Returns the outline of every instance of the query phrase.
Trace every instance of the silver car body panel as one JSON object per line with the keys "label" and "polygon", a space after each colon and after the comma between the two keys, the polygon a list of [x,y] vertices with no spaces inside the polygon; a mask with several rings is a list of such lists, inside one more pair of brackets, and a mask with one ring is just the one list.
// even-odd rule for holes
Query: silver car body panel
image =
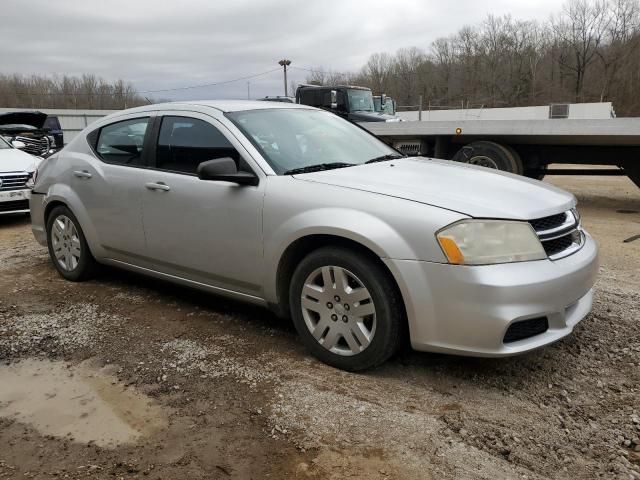
{"label": "silver car body panel", "polygon": [[[113,114],[100,120],[41,166],[31,203],[33,231],[37,241],[46,246],[45,211],[50,202],[64,202],[78,218],[94,256],[101,262],[259,304],[278,304],[277,273],[284,253],[294,242],[312,235],[335,236],[358,243],[382,259],[399,286],[406,308],[412,344],[415,349],[488,356],[511,355],[536,348],[566,336],[589,311],[598,264],[596,243],[588,235],[582,248],[564,259],[483,266],[448,265],[434,233],[452,223],[470,217],[528,220],[564,212],[577,204],[572,194],[542,183],[499,172],[442,161],[407,159],[292,176],[277,176],[263,157],[225,115],[225,111],[272,108],[311,108],[294,104],[220,101],[152,105]],[[256,187],[200,180],[195,176],[145,168],[110,165],[98,160],[85,139],[88,131],[115,121],[147,115],[184,115],[208,121],[220,129],[260,179]],[[546,314],[550,325],[546,333],[507,345],[501,341],[511,322]],[[165,182],[171,190],[159,191],[144,188],[147,183]],[[73,176],[76,171],[86,171],[92,178]]]}
{"label": "silver car body panel", "polygon": [[[524,352],[556,341],[569,334],[591,309],[592,289],[598,269],[598,256],[596,242],[587,234],[584,246],[578,253],[556,261],[546,260],[495,265],[465,266],[405,260],[384,260],[400,285],[409,317],[422,319],[409,324],[413,349],[481,356],[506,356]],[[507,328],[514,322],[544,316],[548,317],[549,329],[545,333],[520,341],[507,344],[502,343]]]}

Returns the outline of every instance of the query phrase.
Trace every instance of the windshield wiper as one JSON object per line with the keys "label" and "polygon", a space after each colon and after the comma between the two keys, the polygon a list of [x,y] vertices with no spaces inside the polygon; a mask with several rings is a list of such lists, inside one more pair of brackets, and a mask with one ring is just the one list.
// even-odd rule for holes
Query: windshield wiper
{"label": "windshield wiper", "polygon": [[291,175],[304,173],[308,173],[326,170],[355,166],[356,164],[347,163],[343,162],[334,162],[332,163],[324,163],[302,167],[292,169],[288,170],[283,173],[285,175]]}
{"label": "windshield wiper", "polygon": [[379,162],[401,158],[404,158],[404,155],[398,154],[388,154],[377,157],[376,157],[365,162],[365,164],[367,164]]}

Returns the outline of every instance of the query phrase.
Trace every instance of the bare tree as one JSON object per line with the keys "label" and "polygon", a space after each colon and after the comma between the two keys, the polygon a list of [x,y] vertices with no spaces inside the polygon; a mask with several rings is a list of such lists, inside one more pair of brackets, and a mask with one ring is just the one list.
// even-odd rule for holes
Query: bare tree
{"label": "bare tree", "polygon": [[583,100],[583,89],[587,69],[595,59],[610,23],[609,8],[604,0],[570,0],[565,5],[562,14],[551,22],[552,28],[561,49],[560,55],[558,59],[561,65],[574,73],[575,77],[574,97],[577,102]]}
{"label": "bare tree", "polygon": [[38,76],[0,75],[0,103],[3,107],[24,108],[92,108],[119,109],[146,104],[146,100],[135,92],[133,85],[120,80],[111,83],[91,75],[84,75],[80,77],[66,76]]}

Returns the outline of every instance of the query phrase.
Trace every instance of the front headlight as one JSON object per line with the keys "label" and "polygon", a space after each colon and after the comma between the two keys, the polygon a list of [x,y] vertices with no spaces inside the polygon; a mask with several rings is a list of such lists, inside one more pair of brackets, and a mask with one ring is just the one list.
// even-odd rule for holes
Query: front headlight
{"label": "front headlight", "polygon": [[538,260],[546,259],[547,255],[531,225],[525,222],[492,220],[463,220],[447,227],[437,233],[437,239],[449,262],[453,264],[468,265],[480,265]]}

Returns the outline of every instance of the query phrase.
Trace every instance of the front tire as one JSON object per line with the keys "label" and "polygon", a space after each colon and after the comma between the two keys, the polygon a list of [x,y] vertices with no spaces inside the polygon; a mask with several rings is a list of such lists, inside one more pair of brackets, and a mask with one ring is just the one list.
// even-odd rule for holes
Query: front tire
{"label": "front tire", "polygon": [[324,247],[313,252],[303,259],[294,272],[290,286],[290,303],[293,322],[304,344],[311,353],[322,361],[332,366],[349,371],[358,371],[372,368],[381,364],[393,355],[401,344],[403,329],[405,324],[404,311],[395,283],[381,266],[367,256],[339,247]]}
{"label": "front tire", "polygon": [[82,281],[90,278],[94,275],[97,264],[88,246],[83,232],[77,219],[66,206],[57,206],[52,210],[47,218],[47,242],[50,257],[54,266],[60,275],[69,281]]}

